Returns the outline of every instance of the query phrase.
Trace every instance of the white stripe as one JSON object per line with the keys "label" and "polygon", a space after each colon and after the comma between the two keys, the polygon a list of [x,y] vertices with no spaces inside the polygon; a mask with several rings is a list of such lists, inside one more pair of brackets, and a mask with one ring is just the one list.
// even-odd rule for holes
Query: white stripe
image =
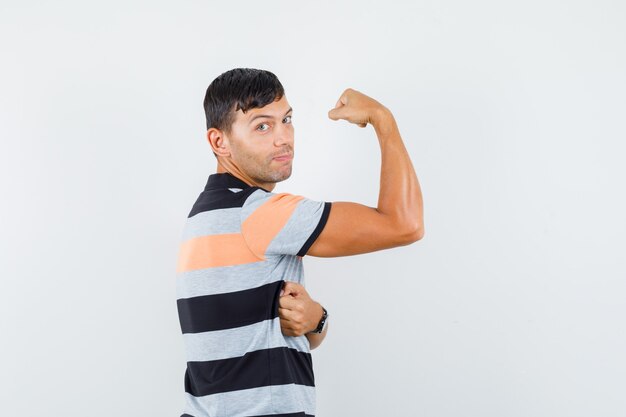
{"label": "white stripe", "polygon": [[202,269],[179,272],[176,275],[176,295],[177,299],[226,293],[247,290],[276,282],[280,280],[293,281],[305,286],[305,282],[302,259],[295,256],[280,256],[243,264],[204,268]]}
{"label": "white stripe", "polygon": [[311,415],[315,415],[316,403],[315,387],[296,384],[284,384],[220,393],[197,397],[185,392],[185,412],[195,417],[243,417],[259,415],[284,414],[302,412]]}
{"label": "white stripe", "polygon": [[177,299],[219,294],[247,290],[276,282],[281,280],[283,275],[281,270],[269,269],[276,264],[272,264],[266,260],[243,264],[218,267],[213,267],[195,270],[181,272],[176,275],[176,295]]}
{"label": "white stripe", "polygon": [[239,233],[241,232],[240,207],[234,207],[230,208],[226,208],[210,210],[198,213],[186,220],[181,237],[182,242],[197,237],[209,235]]}
{"label": "white stripe", "polygon": [[198,333],[187,333],[183,334],[184,343],[186,347],[187,361],[210,361],[243,356],[248,352],[277,347],[288,347],[303,352],[310,353],[310,343],[305,335],[295,337],[283,335],[280,325],[280,316],[276,318],[240,327],[221,330],[217,330]]}

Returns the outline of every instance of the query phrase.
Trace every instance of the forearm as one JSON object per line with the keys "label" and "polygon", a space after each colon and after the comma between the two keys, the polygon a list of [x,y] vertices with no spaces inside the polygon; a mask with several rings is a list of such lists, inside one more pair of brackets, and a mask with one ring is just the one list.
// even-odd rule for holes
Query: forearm
{"label": "forearm", "polygon": [[324,327],[324,330],[320,333],[307,333],[306,336],[308,338],[310,345],[310,349],[312,350],[318,347],[322,342],[326,336],[327,330],[328,332],[329,323],[327,322]]}
{"label": "forearm", "polygon": [[388,109],[383,107],[371,121],[378,137],[381,150],[381,163],[380,186],[378,204],[378,211],[391,217],[398,226],[419,234],[423,233],[423,203],[420,185],[409,155],[401,138],[394,116]]}

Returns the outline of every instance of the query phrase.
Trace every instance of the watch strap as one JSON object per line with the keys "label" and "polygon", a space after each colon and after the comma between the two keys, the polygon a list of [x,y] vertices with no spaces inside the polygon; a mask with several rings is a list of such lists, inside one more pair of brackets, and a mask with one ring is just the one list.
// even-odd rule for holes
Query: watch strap
{"label": "watch strap", "polygon": [[319,323],[315,330],[314,330],[309,333],[322,333],[326,322],[328,317],[328,313],[326,309],[322,306],[323,312],[322,318],[321,318]]}

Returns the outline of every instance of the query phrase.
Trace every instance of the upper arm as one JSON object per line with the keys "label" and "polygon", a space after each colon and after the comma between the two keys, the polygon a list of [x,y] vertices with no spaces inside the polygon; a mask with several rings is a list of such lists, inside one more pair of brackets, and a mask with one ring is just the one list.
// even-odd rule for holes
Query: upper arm
{"label": "upper arm", "polygon": [[377,209],[353,202],[333,202],[324,228],[309,249],[306,254],[319,257],[329,257],[346,256],[371,252],[410,244],[420,239],[423,233],[423,229],[415,230],[397,222],[394,218],[379,212]]}
{"label": "upper arm", "polygon": [[409,244],[421,238],[421,230],[415,230],[374,208],[351,202],[329,202],[312,200],[302,196],[288,193],[275,193],[257,190],[246,199],[241,212],[241,232],[247,245],[256,256],[263,259],[267,256],[286,255],[329,257],[346,256],[370,252]]}

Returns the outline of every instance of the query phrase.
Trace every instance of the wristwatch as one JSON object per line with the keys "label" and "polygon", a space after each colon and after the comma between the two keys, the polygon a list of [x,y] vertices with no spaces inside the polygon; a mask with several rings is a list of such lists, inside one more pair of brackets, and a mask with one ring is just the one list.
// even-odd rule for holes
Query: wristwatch
{"label": "wristwatch", "polygon": [[322,333],[324,329],[328,317],[328,313],[326,309],[322,306],[323,311],[323,315],[316,329],[308,333]]}

